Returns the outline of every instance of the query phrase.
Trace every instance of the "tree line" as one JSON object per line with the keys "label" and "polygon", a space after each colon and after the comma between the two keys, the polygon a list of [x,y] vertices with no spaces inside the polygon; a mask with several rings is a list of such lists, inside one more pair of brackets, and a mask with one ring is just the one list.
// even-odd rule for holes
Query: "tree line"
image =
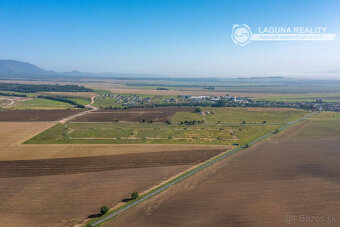
{"label": "tree line", "polygon": [[68,103],[72,105],[74,105],[78,108],[85,108],[85,106],[77,103],[77,102],[74,101],[69,99],[59,97],[49,96],[40,95],[36,97],[46,99],[57,101]]}
{"label": "tree line", "polygon": [[90,92],[94,91],[92,89],[77,85],[66,85],[52,84],[54,85],[48,84],[37,84],[39,85],[33,84],[29,84],[9,83],[0,83],[0,90],[7,91],[12,91],[25,93],[46,92]]}
{"label": "tree line", "polygon": [[27,95],[23,94],[8,93],[0,92],[0,96],[7,96],[22,97],[27,97]]}

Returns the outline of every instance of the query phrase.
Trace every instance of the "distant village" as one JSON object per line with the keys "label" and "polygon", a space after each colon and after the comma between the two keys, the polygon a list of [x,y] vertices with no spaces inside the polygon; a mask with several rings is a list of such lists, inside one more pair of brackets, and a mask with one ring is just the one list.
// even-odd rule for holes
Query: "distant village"
{"label": "distant village", "polygon": [[115,107],[120,105],[123,107],[132,107],[144,105],[169,105],[186,104],[190,104],[197,105],[202,104],[203,106],[208,105],[213,105],[218,103],[222,101],[232,103],[243,103],[245,104],[251,101],[250,97],[238,97],[226,95],[227,96],[199,96],[183,95],[179,95],[176,97],[161,96],[159,95],[151,96],[135,95],[137,94],[132,95],[110,94],[103,94],[97,98],[102,99],[108,99],[112,100],[112,105],[113,103]]}
{"label": "distant village", "polygon": [[178,106],[201,106],[224,107],[265,107],[288,108],[296,108],[317,111],[325,110],[332,111],[336,111],[340,112],[340,104],[324,103],[321,99],[314,102],[301,102],[295,103],[285,102],[253,101],[253,97],[247,96],[244,97],[240,96],[230,96],[227,94],[224,96],[202,96],[180,95],[173,97],[157,95],[153,96],[149,95],[132,95],[114,94],[102,93],[97,99],[106,100],[108,104],[102,109],[130,108],[151,107]]}

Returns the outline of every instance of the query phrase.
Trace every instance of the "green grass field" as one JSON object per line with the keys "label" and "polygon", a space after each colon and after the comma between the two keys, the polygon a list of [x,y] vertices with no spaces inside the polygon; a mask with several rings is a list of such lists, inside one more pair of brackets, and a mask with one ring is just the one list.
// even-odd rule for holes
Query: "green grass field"
{"label": "green grass field", "polygon": [[[130,122],[108,123],[73,123],[59,124],[43,132],[27,141],[25,143],[36,144],[215,144],[219,145],[244,144],[275,130],[283,125],[278,125],[262,124],[264,120],[267,123],[284,123],[299,119],[308,112],[303,110],[289,109],[248,108],[247,108],[206,108],[203,110],[211,112],[205,116],[209,124],[179,125],[179,122],[184,121],[203,120],[202,114],[186,112],[178,112],[172,117],[170,125],[156,122],[152,123],[134,123]],[[242,124],[241,125],[225,125],[222,123]],[[259,123],[259,125],[247,125],[249,123]],[[241,123],[246,120],[246,124]]]}
{"label": "green grass field", "polygon": [[340,112],[324,111],[322,112],[317,114],[312,116],[312,117],[309,118],[314,119],[318,119],[322,118],[320,119],[331,118],[339,118],[340,116]]}
{"label": "green grass field", "polygon": [[278,128],[279,126],[268,125],[252,126],[233,126],[209,125],[202,124],[202,125],[185,126],[172,124],[168,125],[161,123],[68,123],[64,124],[58,124],[32,138],[25,142],[28,144],[216,144],[221,145],[244,144]]}
{"label": "green grass field", "polygon": [[294,109],[279,109],[257,108],[206,108],[203,110],[211,112],[205,116],[208,123],[236,123],[236,124],[245,122],[246,123],[263,123],[264,121],[267,123],[286,123],[300,118],[307,113],[307,111]]}
{"label": "green grass field", "polygon": [[179,122],[187,120],[188,121],[200,121],[204,120],[202,114],[200,113],[183,112],[182,112],[176,112],[174,116],[171,118],[171,122],[179,123]]}
{"label": "green grass field", "polygon": [[122,108],[120,107],[122,107],[122,103],[117,102],[117,99],[115,98],[109,97],[105,98],[97,97],[96,96],[94,104],[92,105],[98,108],[113,107],[111,108],[116,107]]}
{"label": "green grass field", "polygon": [[91,102],[90,99],[86,98],[68,98],[71,100],[81,105],[85,105],[84,106],[90,103]]}
{"label": "green grass field", "polygon": [[17,102],[16,103],[13,107],[15,109],[62,109],[73,108],[73,105],[66,103],[58,101],[40,98],[33,98],[31,99],[26,101],[20,102],[21,101]]}
{"label": "green grass field", "polygon": [[296,134],[295,138],[326,138],[339,137],[340,135],[340,117],[334,117],[332,118],[324,118],[316,119],[316,118],[308,120],[308,124],[305,125],[302,130],[298,130]]}

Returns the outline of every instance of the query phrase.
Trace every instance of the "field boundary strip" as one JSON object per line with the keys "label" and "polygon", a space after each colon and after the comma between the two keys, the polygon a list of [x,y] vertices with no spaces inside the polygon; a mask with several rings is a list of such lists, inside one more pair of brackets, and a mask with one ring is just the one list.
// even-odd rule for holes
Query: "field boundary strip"
{"label": "field boundary strip", "polygon": [[[140,203],[156,195],[161,192],[193,175],[202,170],[216,163],[225,158],[230,156],[235,153],[247,148],[249,147],[238,147],[231,150],[225,152],[221,154],[210,160],[206,161],[197,167],[192,169],[169,181],[165,183],[145,194],[136,199],[129,202],[92,221],[84,225],[84,227],[90,224],[90,226],[97,226],[111,219],[119,214]],[[277,130],[281,131],[319,112],[313,112],[301,118],[288,123]],[[248,144],[249,146],[261,141],[277,133],[273,132],[270,132],[254,140]]]}

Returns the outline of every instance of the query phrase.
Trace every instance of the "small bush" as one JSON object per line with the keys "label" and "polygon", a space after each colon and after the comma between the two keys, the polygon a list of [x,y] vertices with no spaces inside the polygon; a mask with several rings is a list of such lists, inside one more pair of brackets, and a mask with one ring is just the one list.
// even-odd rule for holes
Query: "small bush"
{"label": "small bush", "polygon": [[138,198],[139,196],[138,192],[133,192],[131,195],[131,199],[133,200]]}
{"label": "small bush", "polygon": [[105,206],[103,206],[102,208],[101,206],[100,213],[102,215],[103,215],[109,211],[109,207]]}
{"label": "small bush", "polygon": [[203,109],[200,107],[196,107],[195,110],[196,113],[202,113]]}

